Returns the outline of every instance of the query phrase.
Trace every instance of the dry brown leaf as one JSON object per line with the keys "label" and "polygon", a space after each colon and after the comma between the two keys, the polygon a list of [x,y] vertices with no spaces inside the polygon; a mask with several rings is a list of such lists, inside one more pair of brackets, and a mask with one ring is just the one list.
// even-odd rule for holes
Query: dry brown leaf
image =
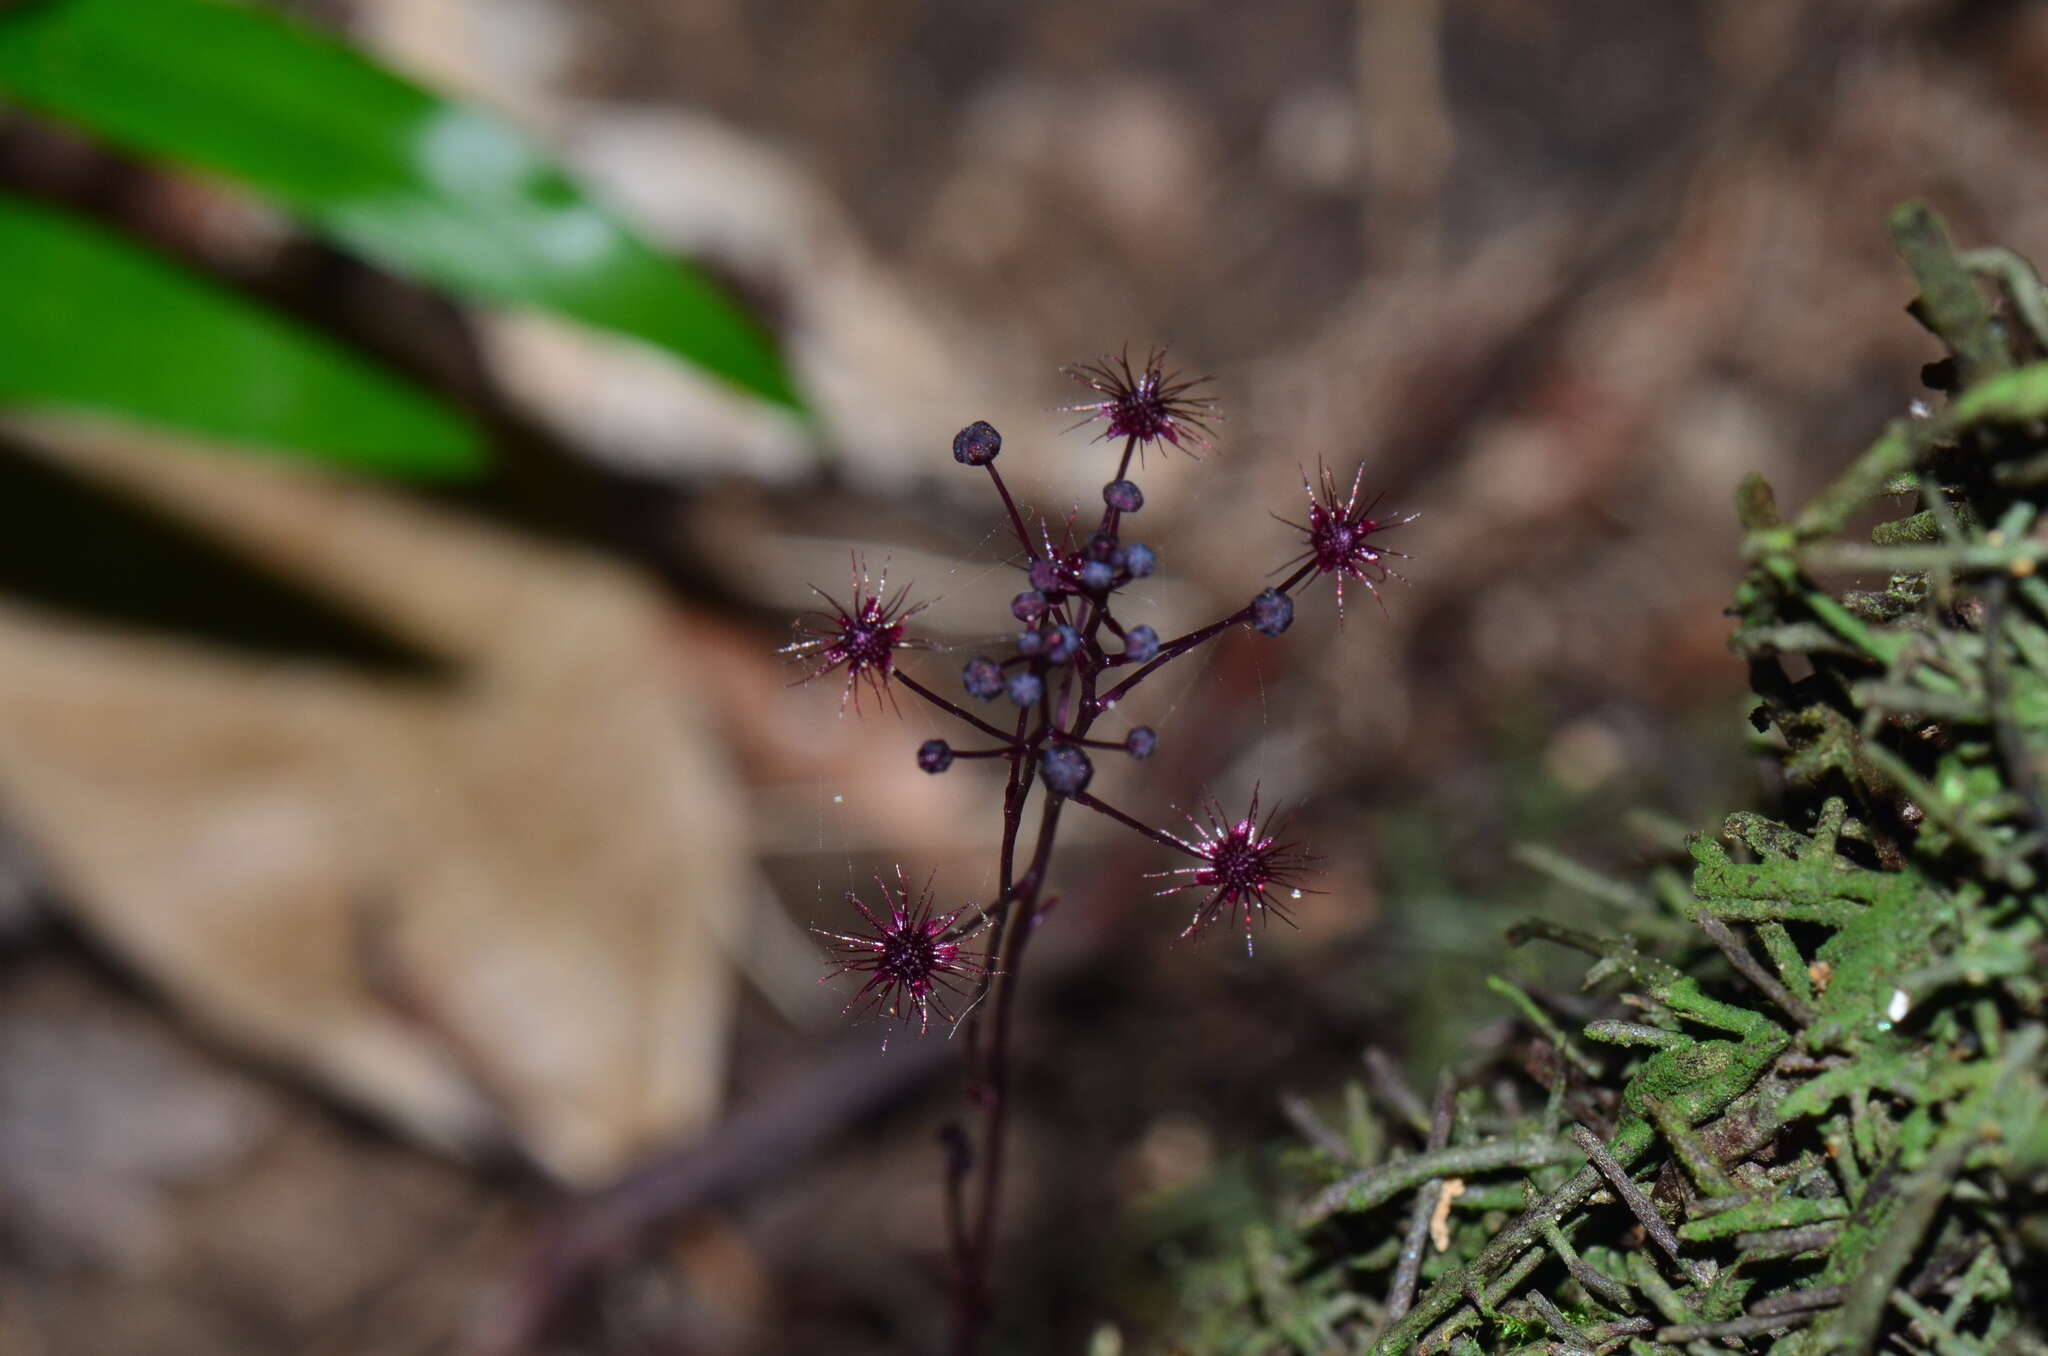
{"label": "dry brown leaf", "polygon": [[[315,664],[268,661],[0,603],[0,788],[93,932],[232,1041],[305,1071],[434,1143],[466,1146],[502,1127],[548,1169],[568,1179],[594,1179],[716,1111],[731,979],[711,922],[730,924],[753,888],[746,823],[707,709],[672,656],[674,618],[652,587],[617,565],[523,539],[381,491],[286,467],[173,449],[101,433],[57,438],[71,467],[146,497],[311,589],[342,601],[456,665],[456,681],[434,684]],[[366,967],[366,935],[381,963]]]}

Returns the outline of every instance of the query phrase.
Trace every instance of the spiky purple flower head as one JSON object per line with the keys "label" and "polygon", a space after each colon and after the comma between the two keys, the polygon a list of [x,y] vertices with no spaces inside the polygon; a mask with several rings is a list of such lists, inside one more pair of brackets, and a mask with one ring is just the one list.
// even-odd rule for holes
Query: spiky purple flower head
{"label": "spiky purple flower head", "polygon": [[1209,450],[1213,431],[1208,422],[1217,418],[1214,400],[1193,393],[1209,380],[1205,377],[1189,379],[1164,372],[1165,349],[1154,350],[1141,371],[1133,369],[1126,354],[1062,368],[1065,374],[1099,394],[1102,399],[1061,408],[1088,416],[1081,422],[1100,419],[1105,425],[1097,440],[1132,439],[1141,450],[1163,442],[1196,456],[1187,443]]}
{"label": "spiky purple flower head", "polygon": [[933,894],[929,879],[913,904],[911,888],[898,866],[895,884],[876,876],[889,917],[883,919],[851,890],[844,898],[864,919],[869,929],[863,933],[839,933],[813,928],[827,942],[838,967],[821,978],[824,983],[851,972],[869,976],[841,1014],[879,1010],[908,1024],[915,1014],[921,1036],[927,1033],[933,1013],[949,1025],[957,1020],[946,995],[967,995],[988,971],[984,954],[966,951],[957,940],[944,940],[966,906],[943,914],[933,914]]}
{"label": "spiky purple flower head", "polygon": [[1358,468],[1348,493],[1340,497],[1334,477],[1328,467],[1319,463],[1319,486],[1303,471],[1304,488],[1310,505],[1306,524],[1280,520],[1304,534],[1307,549],[1281,568],[1312,560],[1317,573],[1334,577],[1340,623],[1343,615],[1343,581],[1348,577],[1362,582],[1384,609],[1378,585],[1397,575],[1385,562],[1385,557],[1408,558],[1370,540],[1373,535],[1413,521],[1418,515],[1413,513],[1381,519],[1372,516],[1383,496],[1379,493],[1361,504],[1363,465]]}
{"label": "spiky purple flower head", "polygon": [[864,560],[853,557],[851,599],[846,605],[812,585],[812,589],[831,609],[812,612],[799,619],[798,626],[805,636],[779,652],[799,656],[813,666],[798,682],[809,682],[843,668],[847,678],[841,703],[842,713],[849,696],[859,710],[859,688],[864,679],[878,697],[887,694],[887,686],[895,671],[895,651],[904,648],[923,648],[925,643],[908,638],[906,623],[927,605],[922,602],[905,607],[909,586],[887,595],[886,574],[871,587]]}
{"label": "spiky purple flower head", "polygon": [[1301,876],[1317,859],[1303,850],[1299,841],[1281,841],[1289,824],[1283,820],[1276,830],[1277,805],[1262,822],[1259,817],[1259,793],[1255,787],[1247,815],[1232,822],[1213,798],[1205,810],[1206,824],[1187,815],[1196,836],[1177,841],[1204,861],[1201,865],[1152,874],[1158,877],[1188,877],[1155,893],[1162,896],[1193,889],[1207,892],[1180,937],[1194,937],[1234,910],[1242,915],[1248,956],[1253,950],[1252,928],[1255,917],[1262,922],[1269,913],[1292,925],[1285,905],[1275,895],[1284,890],[1290,898],[1299,896]]}

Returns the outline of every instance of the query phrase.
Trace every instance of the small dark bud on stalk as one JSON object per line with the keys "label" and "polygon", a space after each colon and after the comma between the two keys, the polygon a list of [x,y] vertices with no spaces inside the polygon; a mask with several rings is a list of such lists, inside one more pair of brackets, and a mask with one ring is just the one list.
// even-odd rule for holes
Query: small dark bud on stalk
{"label": "small dark bud on stalk", "polygon": [[1055,598],[1064,592],[1059,569],[1055,562],[1043,558],[1032,561],[1028,574],[1032,588],[1048,598]]}
{"label": "small dark bud on stalk", "polygon": [[1141,761],[1149,758],[1156,749],[1157,739],[1155,731],[1150,727],[1141,726],[1133,729],[1126,735],[1125,748],[1132,758]]}
{"label": "small dark bud on stalk", "polygon": [[1289,596],[1269,588],[1255,597],[1251,602],[1250,625],[1261,634],[1277,637],[1290,627],[1294,618],[1294,604]]}
{"label": "small dark bud on stalk", "polygon": [[968,695],[982,701],[992,700],[1004,690],[1004,676],[1000,665],[994,660],[984,656],[977,656],[969,661],[963,670],[963,686]]}
{"label": "small dark bud on stalk", "polygon": [[1141,624],[1130,629],[1125,635],[1125,657],[1135,663],[1148,662],[1158,653],[1159,639],[1155,630],[1150,626]]}
{"label": "small dark bud on stalk", "polygon": [[1013,616],[1019,620],[1027,623],[1034,622],[1046,611],[1048,601],[1045,595],[1035,590],[1018,593],[1012,600],[1011,609]]}
{"label": "small dark bud on stalk", "polygon": [[1058,795],[1071,795],[1085,789],[1092,777],[1092,764],[1081,748],[1067,744],[1059,744],[1046,749],[1041,756],[1040,765],[1041,774],[1049,790]]}
{"label": "small dark bud on stalk", "polygon": [[1089,561],[1108,562],[1112,560],[1119,546],[1118,538],[1113,534],[1102,530],[1091,533],[1086,546],[1086,554]]}
{"label": "small dark bud on stalk", "polygon": [[1103,492],[1105,503],[1110,507],[1122,513],[1135,513],[1143,507],[1144,498],[1139,486],[1128,480],[1117,480],[1106,485]]}
{"label": "small dark bud on stalk", "polygon": [[970,466],[985,466],[993,462],[1001,451],[1002,439],[998,431],[986,421],[976,421],[960,431],[953,441],[953,454],[959,463]]}
{"label": "small dark bud on stalk", "polygon": [[1050,634],[1051,638],[1046,652],[1048,659],[1055,663],[1067,663],[1079,652],[1083,644],[1080,632],[1070,625],[1059,625]]}
{"label": "small dark bud on stalk", "polygon": [[917,759],[919,767],[926,772],[934,775],[945,772],[952,765],[954,754],[947,742],[941,738],[925,741],[918,749]]}

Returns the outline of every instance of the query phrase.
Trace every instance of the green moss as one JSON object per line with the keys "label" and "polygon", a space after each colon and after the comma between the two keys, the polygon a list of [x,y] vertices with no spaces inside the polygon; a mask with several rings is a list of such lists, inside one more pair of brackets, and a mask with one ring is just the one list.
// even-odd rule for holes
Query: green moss
{"label": "green moss", "polygon": [[[2040,785],[2048,731],[2048,538],[2035,529],[2048,495],[2048,300],[2026,261],[2003,250],[1957,254],[1931,211],[1914,203],[1893,214],[1895,240],[1922,293],[1913,313],[1949,347],[1964,386],[1931,418],[1897,421],[1809,505],[1785,520],[1768,485],[1752,475],[1736,493],[1749,569],[1736,588],[1734,649],[1751,663],[1756,728],[1783,764],[1787,794],[1778,819],[1744,811],[1689,841],[1690,879],[1663,869],[1646,890],[1592,876],[1540,848],[1521,858],[1621,909],[1634,937],[1537,919],[1510,938],[1559,944],[1593,958],[1585,983],[1611,1003],[1596,1021],[1567,1021],[1539,992],[1498,978],[1489,983],[1527,1038],[1451,1071],[1433,1125],[1415,1124],[1413,1093],[1377,1105],[1353,1089],[1344,1108],[1348,1164],[1325,1161],[1294,1204],[1218,1265],[1217,1306],[1193,1305],[1188,1350],[1226,1352],[1766,1351],[1783,1356],[1880,1349],[1958,1356],[2041,1351],[2048,1240],[2048,891],[2048,792]],[[1921,507],[1852,543],[1844,528],[1882,494],[1917,493]],[[1881,592],[1837,592],[1818,580],[1877,569],[1892,576]]]}

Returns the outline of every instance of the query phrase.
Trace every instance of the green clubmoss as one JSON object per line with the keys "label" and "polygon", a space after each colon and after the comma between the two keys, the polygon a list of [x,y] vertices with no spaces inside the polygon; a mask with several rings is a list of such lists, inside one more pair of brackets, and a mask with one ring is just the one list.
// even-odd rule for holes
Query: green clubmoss
{"label": "green clubmoss", "polygon": [[[1255,1227],[1239,1255],[1203,1269],[1180,1350],[1227,1353],[1769,1352],[1777,1356],[1880,1350],[1960,1356],[2042,1352],[2048,1282],[2048,795],[2039,784],[2048,750],[2048,480],[2048,296],[2031,266],[2006,250],[1955,251],[1935,214],[1912,203],[1892,214],[1893,237],[1920,290],[1912,313],[1951,350],[1947,408],[1894,423],[1815,500],[1787,521],[1758,476],[1736,492],[1748,568],[1736,591],[1734,650],[1749,663],[1757,729],[1778,753],[1788,787],[1780,821],[1745,811],[1690,841],[1691,879],[1664,872],[1647,892],[1596,880],[1603,896],[1643,900],[1642,936],[1670,936],[1673,915],[1698,929],[1699,945],[1663,958],[1632,940],[1532,920],[1510,939],[1560,944],[1593,957],[1586,984],[1611,1004],[1595,1020],[1566,1016],[1503,980],[1490,986],[1527,1024],[1527,1040],[1445,1076],[1431,1113],[1379,1063],[1374,1096],[1348,1089],[1342,1127],[1324,1129],[1299,1199],[1276,1225]],[[1895,518],[1856,543],[1843,534],[1874,502],[1905,494]],[[1886,580],[1878,589],[1838,586],[1854,574]]]}

